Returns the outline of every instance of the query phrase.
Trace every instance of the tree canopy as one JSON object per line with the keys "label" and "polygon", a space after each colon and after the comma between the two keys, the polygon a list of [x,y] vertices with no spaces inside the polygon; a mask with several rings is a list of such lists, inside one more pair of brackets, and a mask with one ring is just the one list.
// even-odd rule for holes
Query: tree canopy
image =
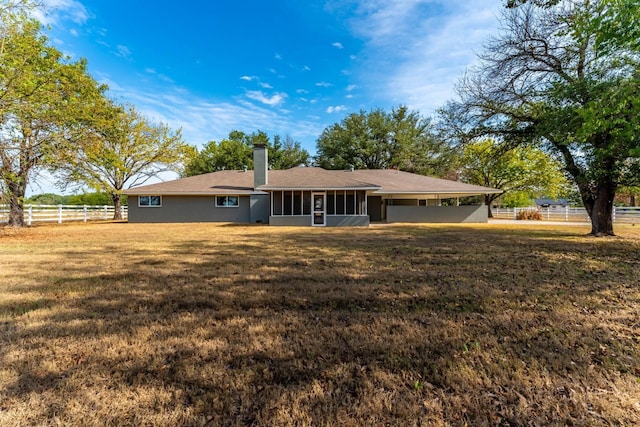
{"label": "tree canopy", "polygon": [[482,136],[494,136],[515,145],[541,141],[562,158],[564,167],[576,182],[592,223],[592,235],[613,234],[612,213],[613,202],[617,187],[636,179],[640,160],[640,142],[638,131],[640,124],[640,58],[637,39],[629,36],[616,23],[628,22],[630,34],[635,34],[640,26],[640,4],[634,1],[620,0],[576,1],[549,4],[544,7],[528,4],[506,10],[502,20],[503,28],[500,34],[488,42],[479,66],[471,70],[460,83],[458,89],[460,99],[450,103],[442,111],[450,129],[460,131],[459,136],[468,140]]}
{"label": "tree canopy", "polygon": [[275,135],[272,143],[265,132],[259,131],[250,134],[235,130],[230,132],[228,137],[218,142],[210,141],[199,151],[195,150],[193,155],[186,164],[183,175],[190,176],[213,172],[221,170],[240,170],[244,168],[253,169],[253,145],[258,144],[265,144],[268,148],[269,168],[274,169],[287,169],[302,165],[308,165],[310,160],[310,154],[302,148],[300,143],[294,140],[288,135],[283,140],[279,135]]}
{"label": "tree canopy", "polygon": [[542,196],[555,198],[570,185],[562,171],[562,165],[547,153],[535,147],[527,146],[511,148],[506,148],[493,139],[487,138],[464,146],[460,172],[462,180],[469,183],[504,190],[501,194],[485,194],[485,203],[488,207],[489,217],[492,217],[491,205],[498,197],[511,196],[518,192],[520,196],[524,195],[529,199]]}
{"label": "tree canopy", "polygon": [[446,142],[436,136],[430,120],[421,116],[418,112],[409,110],[406,106],[401,106],[388,113],[379,108],[367,112],[362,110],[358,113],[353,113],[344,118],[340,123],[336,123],[324,130],[317,141],[317,151],[316,164],[327,169],[346,169],[352,166],[357,169],[376,169],[395,168],[415,173],[442,176],[451,170],[453,156]]}
{"label": "tree canopy", "polygon": [[102,192],[108,193],[112,199],[114,207],[114,219],[120,219],[120,209],[123,190],[143,184],[164,171],[179,171],[189,151],[188,145],[183,142],[180,130],[174,132],[166,125],[153,123],[141,114],[132,106],[118,106],[107,102],[96,113],[90,126],[83,131],[82,141],[74,151],[67,152],[65,156],[61,156],[53,166],[57,172],[62,186],[77,184]]}
{"label": "tree canopy", "polygon": [[48,39],[41,32],[40,23],[25,18],[12,21],[3,16],[3,33],[0,65],[0,189],[10,208],[9,224],[13,226],[24,226],[23,202],[28,182],[39,169],[46,166],[55,158],[74,148],[77,142],[74,131],[90,116],[94,103],[102,97],[105,87],[98,85],[88,73],[85,60],[73,62],[49,44]]}

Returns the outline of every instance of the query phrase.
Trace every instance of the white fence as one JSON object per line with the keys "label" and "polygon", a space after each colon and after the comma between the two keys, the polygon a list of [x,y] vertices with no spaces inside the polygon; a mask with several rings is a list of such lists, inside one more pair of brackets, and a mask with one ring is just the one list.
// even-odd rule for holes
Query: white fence
{"label": "white fence", "polygon": [[[95,220],[109,220],[113,218],[114,214],[114,206],[92,206],[86,205],[82,206],[74,205],[24,205],[24,220],[27,225],[31,225],[36,222],[55,222],[59,223],[71,221],[80,221],[85,222]],[[9,214],[9,205],[0,205],[0,223],[7,223]],[[123,219],[127,219],[127,207],[122,205],[121,212]]]}
{"label": "white fence", "polygon": [[[541,213],[543,220],[554,221],[577,222],[591,222],[585,208],[567,207],[548,208],[528,207],[523,208],[492,208],[494,218],[509,219],[516,219],[519,211],[536,210]],[[613,219],[614,223],[640,223],[640,207],[614,207],[613,212]]]}

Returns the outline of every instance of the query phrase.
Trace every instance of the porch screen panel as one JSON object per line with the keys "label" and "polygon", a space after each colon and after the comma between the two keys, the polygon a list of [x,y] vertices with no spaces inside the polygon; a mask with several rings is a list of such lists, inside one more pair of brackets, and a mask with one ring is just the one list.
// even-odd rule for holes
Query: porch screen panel
{"label": "porch screen panel", "polygon": [[355,215],[356,213],[356,202],[355,191],[346,191],[345,193],[346,201],[346,214],[349,215]]}
{"label": "porch screen panel", "polygon": [[309,191],[305,191],[301,194],[303,194],[303,215],[311,215],[311,192]]}
{"label": "porch screen panel", "polygon": [[293,215],[302,215],[302,192],[300,191],[294,191],[293,194],[293,210],[292,208]]}
{"label": "porch screen panel", "polygon": [[282,210],[283,202],[282,191],[274,191],[272,194],[272,198],[273,202],[272,205],[273,211],[273,215],[283,215],[283,208]]}
{"label": "porch screen panel", "polygon": [[336,210],[335,214],[338,215],[344,215],[345,213],[345,192],[343,191],[336,191]]}
{"label": "porch screen panel", "polygon": [[336,205],[335,198],[335,191],[327,191],[326,195],[327,199],[326,204],[326,214],[329,215],[335,215],[335,203]]}
{"label": "porch screen panel", "polygon": [[285,191],[283,192],[284,202],[284,210],[283,215],[292,215],[293,192],[294,191]]}

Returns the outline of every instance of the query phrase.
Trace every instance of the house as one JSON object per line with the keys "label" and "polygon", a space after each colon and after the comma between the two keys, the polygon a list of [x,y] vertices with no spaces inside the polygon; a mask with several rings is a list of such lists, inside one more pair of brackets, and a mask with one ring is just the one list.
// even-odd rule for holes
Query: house
{"label": "house", "polygon": [[[125,191],[129,198],[128,222],[212,222],[263,223],[273,225],[314,226],[366,226],[373,222],[478,223],[487,222],[487,207],[480,205],[459,206],[459,198],[500,192],[500,190],[393,170],[327,170],[316,167],[299,167],[286,170],[268,170],[268,154],[265,145],[255,145],[254,150],[254,170],[226,170],[138,187]],[[443,200],[448,200],[447,206],[443,206]]]}
{"label": "house", "polygon": [[567,199],[558,199],[558,200],[547,198],[539,198],[534,200],[537,207],[542,208],[547,208],[553,210],[562,209],[566,208],[570,206],[570,201]]}

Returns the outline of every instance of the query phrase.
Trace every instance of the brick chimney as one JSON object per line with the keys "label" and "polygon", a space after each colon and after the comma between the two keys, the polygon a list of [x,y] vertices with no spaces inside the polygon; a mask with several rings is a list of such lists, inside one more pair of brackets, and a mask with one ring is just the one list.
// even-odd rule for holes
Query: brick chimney
{"label": "brick chimney", "polygon": [[268,153],[267,148],[265,144],[254,144],[253,152],[254,170],[254,189],[260,186],[268,183]]}

